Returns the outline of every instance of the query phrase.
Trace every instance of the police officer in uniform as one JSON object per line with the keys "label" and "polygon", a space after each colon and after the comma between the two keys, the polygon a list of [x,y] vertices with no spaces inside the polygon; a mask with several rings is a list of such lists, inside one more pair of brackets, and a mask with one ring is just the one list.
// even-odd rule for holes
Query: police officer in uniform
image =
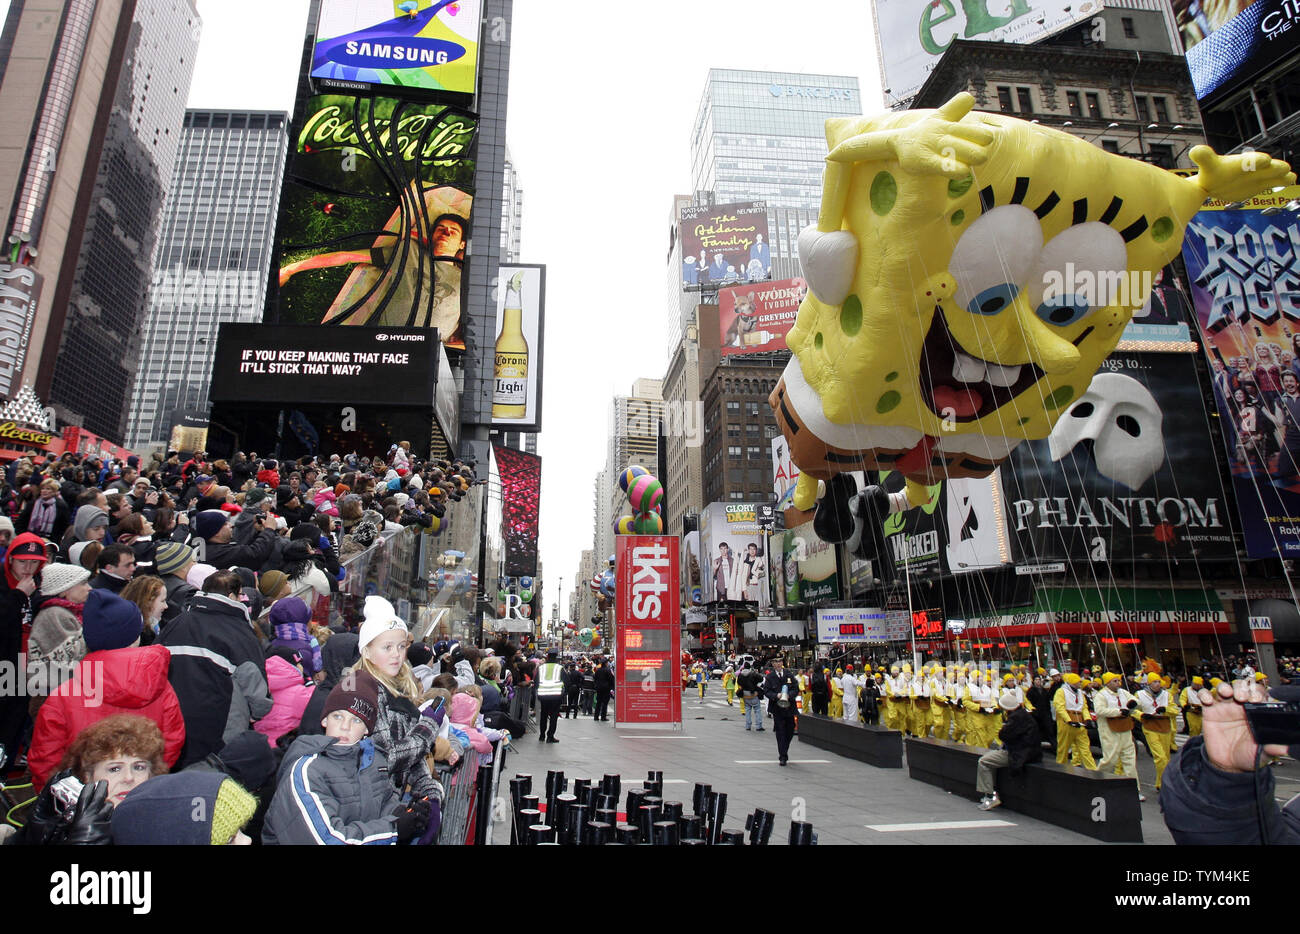
{"label": "police officer in uniform", "polygon": [[543,665],[538,669],[537,686],[537,696],[540,709],[539,724],[539,741],[558,743],[555,734],[565,688],[563,667],[558,663],[558,654],[556,650],[549,650]]}
{"label": "police officer in uniform", "polygon": [[772,661],[772,668],[767,674],[762,684],[762,692],[769,702],[769,713],[773,718],[778,750],[780,766],[786,766],[788,759],[788,748],[794,732],[798,684],[793,672],[785,667],[783,657],[778,654]]}

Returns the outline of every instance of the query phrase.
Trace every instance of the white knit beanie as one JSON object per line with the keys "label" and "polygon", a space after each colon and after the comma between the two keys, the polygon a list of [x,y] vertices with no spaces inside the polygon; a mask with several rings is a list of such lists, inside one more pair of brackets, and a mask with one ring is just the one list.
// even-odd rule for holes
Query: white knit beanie
{"label": "white knit beanie", "polygon": [[404,622],[397,617],[394,607],[387,599],[379,596],[369,596],[365,599],[363,611],[364,621],[358,633],[358,650],[362,650],[372,641],[384,632],[395,629],[400,629],[405,633],[407,628]]}
{"label": "white knit beanie", "polygon": [[41,570],[41,595],[48,597],[57,596],[72,587],[89,580],[90,572],[79,565],[63,564],[49,564]]}

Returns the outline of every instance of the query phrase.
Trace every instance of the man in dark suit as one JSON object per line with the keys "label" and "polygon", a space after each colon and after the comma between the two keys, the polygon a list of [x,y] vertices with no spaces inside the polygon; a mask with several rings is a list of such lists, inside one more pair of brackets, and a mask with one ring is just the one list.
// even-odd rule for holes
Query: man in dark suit
{"label": "man in dark suit", "polygon": [[615,687],[615,678],[606,661],[602,659],[594,675],[596,697],[595,704],[595,720],[608,721],[608,704]]}
{"label": "man in dark suit", "polygon": [[761,689],[769,702],[768,712],[773,718],[778,750],[780,766],[785,766],[788,761],[788,753],[789,745],[794,733],[796,706],[796,699],[799,694],[798,683],[793,672],[785,666],[782,656],[778,655],[772,661],[772,667],[767,673]]}

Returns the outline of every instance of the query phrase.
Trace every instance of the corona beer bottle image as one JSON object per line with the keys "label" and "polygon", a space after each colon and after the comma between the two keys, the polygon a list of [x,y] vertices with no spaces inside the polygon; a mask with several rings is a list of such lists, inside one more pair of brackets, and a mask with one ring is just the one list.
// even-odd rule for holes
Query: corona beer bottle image
{"label": "corona beer bottle image", "polygon": [[529,349],[522,330],[522,312],[521,287],[524,273],[518,272],[508,282],[502,326],[495,345],[495,386],[493,398],[493,418],[522,419],[526,417]]}

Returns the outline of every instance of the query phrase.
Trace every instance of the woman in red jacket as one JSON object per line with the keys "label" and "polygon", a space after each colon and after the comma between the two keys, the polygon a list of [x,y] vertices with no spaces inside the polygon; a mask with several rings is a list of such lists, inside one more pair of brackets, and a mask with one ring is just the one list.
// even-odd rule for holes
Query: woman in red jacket
{"label": "woman in red jacket", "polygon": [[165,738],[164,761],[169,768],[177,761],[185,740],[185,729],[179,701],[168,680],[171,653],[161,645],[138,647],[143,624],[138,606],[106,590],[93,590],[83,609],[83,633],[88,653],[80,663],[73,678],[59,686],[41,708],[35,724],[28,759],[35,789],[39,790],[54,771],[75,738],[85,727],[114,714],[128,713],[146,717],[157,723]]}

